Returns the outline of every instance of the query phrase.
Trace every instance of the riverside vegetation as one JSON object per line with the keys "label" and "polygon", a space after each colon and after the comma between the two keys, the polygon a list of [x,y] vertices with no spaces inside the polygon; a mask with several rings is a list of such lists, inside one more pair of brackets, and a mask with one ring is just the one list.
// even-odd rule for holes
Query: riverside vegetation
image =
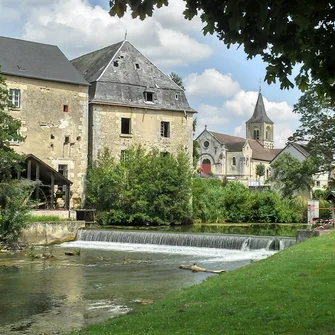
{"label": "riverside vegetation", "polygon": [[178,334],[207,335],[228,334],[245,335],[291,334],[300,335],[322,335],[335,333],[333,306],[335,302],[335,288],[333,284],[335,263],[335,231],[331,234],[309,239],[305,242],[284,250],[267,259],[253,263],[237,270],[208,278],[204,283],[190,287],[135,314],[122,317],[89,327],[71,334],[80,335],[101,335],[108,334],[127,335],[139,334],[147,335]]}
{"label": "riverside vegetation", "polygon": [[[107,149],[102,152],[93,167],[89,170],[87,182],[87,205],[98,210],[98,222],[103,225],[157,225],[182,224],[194,222],[210,223],[237,222],[284,223],[305,223],[307,219],[307,201],[300,197],[282,197],[276,192],[270,190],[263,192],[253,192],[238,182],[225,182],[225,180],[199,178],[194,175],[187,156],[183,150],[175,157],[168,154],[163,154],[154,150],[148,153],[142,147],[133,147],[125,151],[119,162],[115,160]],[[319,194],[321,208],[331,208],[331,204],[322,198],[322,194]],[[320,210],[320,218],[330,218],[331,210]]]}

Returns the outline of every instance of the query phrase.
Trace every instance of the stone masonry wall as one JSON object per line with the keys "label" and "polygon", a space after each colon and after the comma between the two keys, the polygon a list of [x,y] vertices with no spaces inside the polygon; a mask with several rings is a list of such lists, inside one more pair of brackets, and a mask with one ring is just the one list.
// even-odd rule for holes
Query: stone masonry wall
{"label": "stone masonry wall", "polygon": [[58,171],[59,165],[68,165],[68,173],[67,178],[73,182],[71,189],[72,195],[71,202],[71,206],[78,206],[82,200],[84,188],[84,184],[87,166],[87,152],[88,110],[88,98],[87,87],[78,85],[25,78],[8,76],[6,79],[8,89],[20,89],[20,108],[10,109],[10,114],[14,117],[22,120],[21,134],[26,137],[25,142],[12,146],[18,152],[28,154],[33,154],[46,163]]}
{"label": "stone masonry wall", "polygon": [[[114,157],[119,158],[122,150],[124,150],[135,144],[140,144],[148,150],[155,148],[163,152],[168,152],[175,155],[181,149],[186,150],[189,154],[191,161],[193,150],[193,117],[192,113],[187,113],[187,118],[183,112],[154,110],[120,106],[100,105],[93,105],[93,161],[97,158],[99,150],[108,147],[111,151]],[[121,118],[131,118],[131,134],[121,134]],[[161,137],[161,121],[170,122],[170,138]]]}

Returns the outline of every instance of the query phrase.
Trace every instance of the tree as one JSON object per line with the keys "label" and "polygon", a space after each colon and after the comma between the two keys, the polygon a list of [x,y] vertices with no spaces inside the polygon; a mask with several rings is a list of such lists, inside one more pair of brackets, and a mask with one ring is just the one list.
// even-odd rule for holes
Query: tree
{"label": "tree", "polygon": [[25,139],[19,133],[21,123],[19,120],[15,119],[6,112],[6,108],[10,107],[8,101],[9,97],[9,93],[6,85],[4,77],[0,74],[0,182],[11,178],[12,172],[20,170],[21,168],[20,164],[23,160],[23,156],[16,153],[10,146],[10,141],[22,141]]}
{"label": "tree", "polygon": [[180,87],[184,90],[185,90],[185,88],[183,84],[182,78],[176,73],[175,72],[171,72],[169,75],[169,76],[171,79],[172,80]]}
{"label": "tree", "polygon": [[263,176],[265,175],[265,165],[262,163],[260,163],[256,165],[256,176],[259,176],[259,179]]}
{"label": "tree", "polygon": [[100,221],[106,224],[159,224],[184,223],[189,221],[191,217],[191,194],[192,174],[188,155],[182,150],[175,156],[155,150],[148,153],[139,145],[126,150],[118,163],[111,156],[108,150],[104,150],[88,173],[87,184],[87,201],[89,205],[99,210]]}
{"label": "tree", "polygon": [[[233,45],[244,46],[244,50],[250,59],[258,55],[268,64],[265,79],[268,83],[274,83],[278,79],[283,90],[294,86],[290,78],[294,65],[301,65],[299,74],[295,78],[296,85],[303,91],[310,85],[310,78],[317,83],[315,87],[318,96],[328,95],[334,102],[335,98],[335,55],[334,51],[335,39],[335,6],[331,0],[312,0],[298,1],[284,0],[280,1],[266,0],[262,1],[250,0],[184,0],[186,7],[184,14],[185,18],[190,20],[199,13],[202,21],[206,24],[203,30],[204,34],[215,34],[229,47]],[[122,17],[129,7],[133,17],[139,17],[143,20],[148,16],[152,16],[154,9],[169,5],[169,0],[110,0],[110,14]]]}
{"label": "tree", "polygon": [[310,192],[314,184],[313,175],[318,172],[318,166],[315,160],[311,157],[301,162],[290,154],[288,153],[282,153],[275,162],[271,164],[272,170],[272,174],[268,181],[273,184],[275,188],[279,189],[283,197],[291,198],[298,192]]}
{"label": "tree", "polygon": [[319,161],[319,165],[327,171],[335,156],[335,106],[326,98],[318,97],[314,87],[310,87],[300,98],[297,104],[294,105],[294,112],[301,115],[300,121],[301,125],[289,139],[289,141],[299,142],[303,142],[307,143],[308,151]]}

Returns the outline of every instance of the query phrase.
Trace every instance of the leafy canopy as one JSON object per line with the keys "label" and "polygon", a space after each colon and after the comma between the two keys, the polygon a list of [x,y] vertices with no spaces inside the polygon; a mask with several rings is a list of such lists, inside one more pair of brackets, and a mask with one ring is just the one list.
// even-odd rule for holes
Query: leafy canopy
{"label": "leafy canopy", "polygon": [[[280,1],[266,0],[262,1],[256,0],[184,0],[186,7],[184,14],[185,18],[190,20],[199,13],[201,18],[205,25],[203,30],[204,34],[215,34],[229,47],[233,45],[244,45],[244,50],[250,59],[258,55],[267,63],[265,80],[269,83],[275,83],[278,78],[283,90],[294,87],[291,77],[294,65],[301,65],[299,74],[295,78],[296,85],[304,92],[310,84],[310,78],[316,82],[315,89],[319,96],[327,95],[335,102],[335,54],[334,50],[335,42],[335,4],[329,0],[310,0],[300,1],[284,0]],[[142,20],[151,15],[156,7],[168,6],[170,0],[110,0],[110,14],[122,17],[129,7],[133,17],[138,17]]]}
{"label": "leafy canopy", "polygon": [[318,165],[313,157],[309,157],[301,162],[289,153],[283,153],[271,165],[272,169],[272,174],[268,181],[274,184],[275,187],[279,189],[283,197],[291,198],[298,192],[302,192],[306,191],[310,192],[314,184],[313,175],[318,172]]}
{"label": "leafy canopy", "polygon": [[20,170],[20,164],[24,158],[15,152],[10,146],[10,141],[23,141],[24,139],[19,133],[21,122],[9,115],[6,110],[10,107],[8,101],[9,95],[7,87],[5,81],[4,77],[0,74],[0,182],[6,180],[10,179],[12,172],[16,170]]}
{"label": "leafy canopy", "polygon": [[185,89],[182,78],[176,73],[175,72],[171,72],[169,75],[170,79],[172,80],[180,87],[184,90],[185,90]]}
{"label": "leafy canopy", "polygon": [[289,141],[298,142],[307,142],[308,148],[312,155],[318,159],[320,166],[323,166],[327,170],[332,161],[335,156],[335,106],[331,104],[330,100],[326,98],[322,98],[318,97],[316,92],[312,86],[300,98],[293,111],[301,116],[300,120],[301,125],[289,139]]}

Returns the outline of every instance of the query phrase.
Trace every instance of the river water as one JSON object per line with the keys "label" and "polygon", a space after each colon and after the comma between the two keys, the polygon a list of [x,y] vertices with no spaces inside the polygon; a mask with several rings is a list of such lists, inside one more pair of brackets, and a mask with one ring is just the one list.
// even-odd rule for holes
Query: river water
{"label": "river water", "polygon": [[[0,254],[0,335],[45,334],[60,334],[137,309],[144,304],[159,300],[184,287],[199,283],[212,274],[204,273],[195,273],[177,268],[182,264],[194,264],[211,269],[223,269],[230,271],[250,263],[250,261],[265,258],[275,253],[264,249],[248,251],[220,249],[121,243],[77,241],[47,248],[35,249],[33,254],[51,253],[55,258],[45,259],[32,259],[26,251],[12,255]],[[76,251],[80,249],[80,255],[66,256],[65,251]]]}

